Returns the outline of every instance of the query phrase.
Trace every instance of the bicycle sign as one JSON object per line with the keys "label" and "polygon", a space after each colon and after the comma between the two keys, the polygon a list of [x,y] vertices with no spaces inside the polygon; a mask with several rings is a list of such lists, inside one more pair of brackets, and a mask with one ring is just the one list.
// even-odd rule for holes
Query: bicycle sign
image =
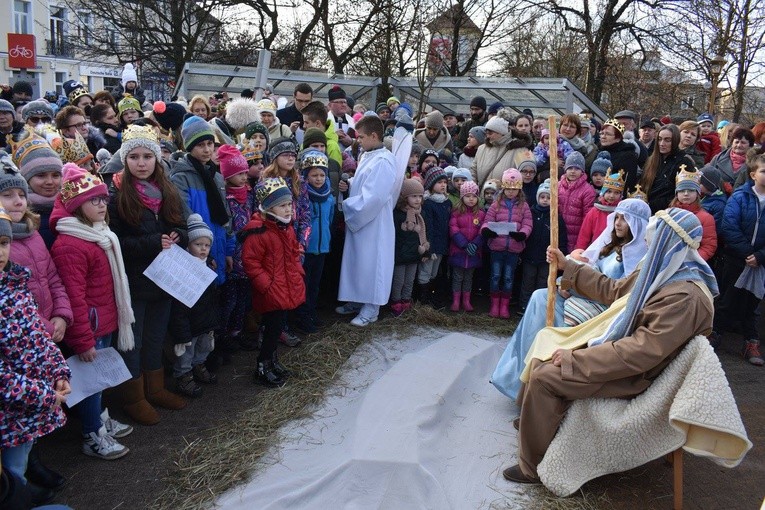
{"label": "bicycle sign", "polygon": [[13,68],[32,69],[36,67],[35,36],[31,34],[17,34],[7,33],[8,45],[8,63],[9,67]]}

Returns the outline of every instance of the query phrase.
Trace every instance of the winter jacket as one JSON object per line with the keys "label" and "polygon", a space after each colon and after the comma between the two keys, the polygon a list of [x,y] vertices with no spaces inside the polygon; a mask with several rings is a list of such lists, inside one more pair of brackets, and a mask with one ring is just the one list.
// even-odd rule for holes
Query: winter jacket
{"label": "winter jacket", "polygon": [[261,215],[255,215],[240,234],[243,245],[242,254],[243,266],[252,286],[252,304],[255,311],[261,313],[277,310],[293,310],[305,301],[304,271],[300,261],[300,249],[292,225],[281,225],[270,219],[263,219]]}
{"label": "winter jacket", "polygon": [[470,169],[476,156],[470,156],[463,152],[458,159],[458,168],[465,168]]}
{"label": "winter jacket", "polygon": [[[538,265],[546,263],[546,253],[547,249],[550,244],[550,207],[543,207],[538,204],[531,207],[531,212],[533,220],[533,226],[532,231],[526,242],[526,247],[522,254],[522,259],[524,263]],[[559,212],[558,225],[558,245],[565,254],[569,253],[567,247],[568,243],[566,226],[561,214]]]}
{"label": "winter jacket", "polygon": [[718,236],[718,249],[722,244],[724,235],[723,234],[723,220],[725,207],[728,199],[727,195],[722,191],[718,190],[712,194],[704,197],[701,202],[702,208],[712,215],[715,221],[716,229]]}
{"label": "winter jacket", "polygon": [[315,254],[325,254],[330,252],[330,246],[332,227],[336,205],[335,198],[331,195],[323,202],[309,200],[311,215],[311,226],[306,253]]}
{"label": "winter jacket", "polygon": [[337,134],[334,122],[331,119],[326,121],[325,135],[327,140],[326,145],[326,151],[327,157],[337,162],[342,168],[343,162],[342,151],[339,142],[339,138]]}
{"label": "winter jacket", "polygon": [[699,255],[706,261],[710,260],[717,250],[718,238],[714,217],[702,208],[699,203],[688,204],[688,205],[678,203],[674,206],[694,213],[700,222],[702,227],[702,237],[698,251]]}
{"label": "winter jacket", "polygon": [[236,243],[233,258],[233,269],[227,276],[231,278],[245,279],[246,275],[243,268],[242,261],[242,244],[238,240],[236,236],[246,225],[250,220],[255,209],[254,190],[251,189],[248,193],[249,195],[244,204],[239,204],[231,194],[226,197],[231,214],[231,228]]}
{"label": "winter jacket", "polygon": [[3,400],[0,404],[0,448],[5,449],[21,445],[48,434],[65,424],[66,417],[61,406],[54,406],[56,398],[55,383],[60,380],[70,380],[71,373],[59,349],[52,341],[38,313],[34,298],[27,286],[31,271],[10,261],[0,273],[0,328],[0,376]]}
{"label": "winter jacket", "polygon": [[[111,93],[114,99],[117,103],[123,99],[125,94],[125,90],[121,83],[112,89]],[[143,90],[140,86],[136,86],[136,87],[130,95],[137,99],[142,106],[146,101],[145,94]]]}
{"label": "winter jacket", "polygon": [[29,208],[34,212],[40,216],[40,225],[38,229],[38,232],[42,237],[47,249],[50,250],[57,234],[50,228],[49,222],[53,207],[53,203],[42,197],[30,191],[28,195]]}
{"label": "winter jacket", "polygon": [[651,209],[652,214],[662,209],[666,209],[675,196],[676,177],[680,170],[680,165],[685,165],[688,171],[694,171],[695,167],[691,158],[684,153],[684,151],[679,150],[663,158],[657,171],[653,182],[648,190],[646,190],[648,197],[648,203]]}
{"label": "winter jacket", "polygon": [[[549,162],[549,146],[540,142],[534,147],[533,152],[537,165],[541,166]],[[561,136],[557,136],[557,150],[558,160],[565,163],[565,159],[574,151],[569,143]]]}
{"label": "winter jacket", "polygon": [[115,300],[113,279],[108,259],[103,249],[93,242],[86,241],[66,234],[59,234],[54,243],[51,252],[59,274],[69,297],[74,321],[65,331],[64,341],[77,355],[95,347],[95,339],[118,330],[118,314]]}
{"label": "winter jacket", "polygon": [[393,212],[393,219],[395,230],[395,251],[394,264],[399,265],[419,263],[423,257],[428,257],[432,252],[428,251],[422,254],[419,253],[420,242],[418,233],[414,231],[405,231],[401,228],[402,224],[406,221],[407,213],[397,208]]}
{"label": "winter jacket", "polygon": [[[626,183],[623,197],[626,198],[628,192],[633,192],[639,180],[638,171],[638,162],[639,158],[634,145],[623,140],[614,144],[600,148],[600,150],[609,152],[611,159],[611,168],[615,171],[624,170],[626,177],[625,179]],[[569,241],[576,242],[576,236],[573,240],[570,236]],[[568,226],[568,219],[564,217],[565,218]]]}
{"label": "winter jacket", "polygon": [[733,170],[732,162],[730,156],[731,149],[730,148],[713,157],[708,166],[718,169],[721,173],[721,176],[726,193],[730,194],[732,192],[733,186],[743,169],[745,171],[746,166],[742,165],[737,172]]}
{"label": "winter jacket", "polygon": [[414,141],[425,149],[432,149],[436,151],[439,151],[445,148],[451,150],[453,149],[452,139],[446,128],[441,128],[438,133],[438,135],[435,140],[431,140],[427,136],[425,127],[422,129],[418,129],[414,131]]}
{"label": "winter jacket", "polygon": [[287,138],[295,138],[289,126],[281,124],[277,116],[276,118],[275,116],[274,121],[270,127],[268,127],[269,136],[269,140],[275,140],[282,137]]}
{"label": "winter jacket", "polygon": [[580,229],[574,249],[585,249],[597,239],[607,226],[607,218],[610,212],[604,211],[594,206],[586,215]]}
{"label": "winter jacket", "polygon": [[468,139],[469,131],[474,127],[480,126],[484,126],[488,120],[488,116],[485,112],[477,122],[472,117],[465,120],[460,131],[458,135],[454,141],[454,147],[459,150],[463,149],[467,143]]}
{"label": "winter jacket", "polygon": [[721,153],[722,149],[721,143],[719,135],[715,130],[705,135],[701,135],[697,141],[696,147],[700,152],[704,154],[704,164],[708,164],[717,154]]}
{"label": "winter jacket", "polygon": [[168,330],[171,340],[174,344],[187,343],[193,338],[202,334],[210,332],[217,328],[220,324],[218,299],[220,294],[218,288],[213,281],[205,290],[195,304],[190,308],[177,300],[173,299],[170,317],[168,325]]}
{"label": "winter jacket", "polygon": [[[93,125],[100,130],[104,138],[105,144],[103,147],[105,148],[113,155],[117,153],[121,146],[121,135],[120,131],[121,129],[118,125],[117,127],[102,123],[97,123]],[[106,134],[107,129],[115,130],[119,135],[116,137]],[[96,155],[94,151],[94,156]]]}
{"label": "winter jacket", "polygon": [[27,284],[36,302],[40,318],[48,333],[52,335],[55,329],[50,319],[57,317],[63,318],[68,326],[72,324],[73,317],[69,298],[50,254],[42,238],[38,232],[34,232],[28,237],[15,239],[11,244],[10,259],[15,263],[31,270],[31,275]]}
{"label": "winter jacket", "polygon": [[[461,268],[473,268],[480,267],[482,262],[482,253],[483,239],[481,235],[480,230],[485,218],[485,212],[476,205],[477,212],[474,213],[469,211],[461,212],[456,208],[452,213],[449,226],[451,241],[449,255],[449,264]],[[465,249],[469,243],[473,243],[477,248],[476,253],[470,256]]]}
{"label": "winter jacket", "polygon": [[117,178],[110,187],[110,200],[108,206],[111,230],[119,237],[125,269],[129,284],[131,298],[144,301],[154,301],[168,299],[169,295],[143,274],[146,269],[162,251],[161,236],[175,232],[179,235],[178,245],[185,249],[188,241],[185,225],[171,225],[146,207],[141,206],[140,222],[137,226],[131,225],[120,216],[117,205],[119,192],[121,184]]}
{"label": "winter jacket", "polygon": [[579,232],[586,216],[590,209],[594,207],[595,194],[595,190],[587,181],[587,176],[583,174],[575,181],[571,182],[567,180],[565,175],[560,178],[558,202],[559,204],[559,210],[563,216],[567,229],[568,252],[573,251],[578,238]]}
{"label": "winter jacket", "polygon": [[[179,191],[184,208],[184,214],[185,218],[194,213],[200,214],[204,222],[211,228],[214,238],[210,253],[217,265],[216,271],[218,275],[216,281],[220,284],[226,281],[226,256],[233,256],[235,249],[235,239],[231,231],[231,225],[230,221],[223,225],[215,224],[211,221],[210,213],[207,203],[207,195],[202,178],[193,163],[201,164],[190,155],[188,153],[174,164],[170,176]],[[225,196],[225,185],[223,177],[215,168],[214,180],[229,217],[231,216]]]}
{"label": "winter jacket", "polygon": [[539,185],[539,184],[533,180],[529,183],[523,183],[522,188],[524,197],[530,208],[537,204],[536,195]]}
{"label": "winter jacket", "polygon": [[527,148],[530,142],[530,135],[522,134],[511,128],[507,135],[500,138],[495,144],[487,139],[485,143],[479,147],[470,170],[474,180],[481,189],[488,179],[495,179],[500,180],[504,171],[510,168],[518,168],[523,161],[534,161],[533,154]]}
{"label": "winter jacket", "polygon": [[[725,244],[725,252],[740,261],[753,254],[760,265],[765,264],[765,215],[760,207],[758,199],[753,190],[753,183],[749,182],[736,190],[728,200],[724,212],[722,233]],[[756,230],[756,237],[753,244],[752,242]]]}
{"label": "winter jacket", "polygon": [[449,248],[449,225],[452,209],[452,205],[451,201],[447,199],[440,203],[435,201],[426,194],[425,200],[423,201],[421,213],[425,223],[426,228],[427,238],[430,244],[430,252],[437,255],[447,255]]}
{"label": "winter jacket", "polygon": [[[524,201],[519,203],[518,199],[511,201],[503,196],[497,199],[487,211],[484,220],[481,230],[488,228],[488,222],[513,222],[517,224],[517,231],[522,232],[528,237],[531,234],[533,226],[533,220],[530,208]],[[518,241],[512,238],[508,235],[500,235],[489,240],[488,246],[491,251],[507,251],[513,253],[519,253],[523,251],[525,247],[526,241]]]}
{"label": "winter jacket", "polygon": [[706,164],[704,160],[705,156],[703,152],[699,151],[696,145],[684,149],[685,154],[692,159],[697,169],[701,169]]}

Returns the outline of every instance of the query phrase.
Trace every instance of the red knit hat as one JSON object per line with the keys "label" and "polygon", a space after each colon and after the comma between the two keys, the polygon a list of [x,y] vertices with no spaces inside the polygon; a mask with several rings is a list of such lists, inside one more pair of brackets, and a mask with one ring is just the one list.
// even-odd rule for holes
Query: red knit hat
{"label": "red knit hat", "polygon": [[218,152],[218,156],[221,173],[225,180],[235,175],[248,172],[249,166],[247,161],[239,150],[235,146],[226,144],[219,147]]}
{"label": "red knit hat", "polygon": [[62,171],[63,183],[61,191],[61,199],[65,209],[70,214],[74,214],[75,211],[89,199],[100,196],[108,196],[108,188],[98,177],[72,163],[68,163],[63,166]]}

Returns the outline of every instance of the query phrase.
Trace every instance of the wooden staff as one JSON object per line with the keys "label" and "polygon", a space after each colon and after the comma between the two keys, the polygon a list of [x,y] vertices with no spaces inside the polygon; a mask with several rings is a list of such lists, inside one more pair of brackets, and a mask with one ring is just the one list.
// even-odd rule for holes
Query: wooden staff
{"label": "wooden staff", "polygon": [[[557,249],[559,242],[558,200],[558,186],[559,176],[557,146],[557,139],[556,116],[548,116],[549,142],[550,180],[550,246]],[[558,268],[557,258],[553,257],[550,263],[548,278],[548,293],[546,313],[546,325],[549,327],[554,325],[555,305],[557,292],[556,283]]]}

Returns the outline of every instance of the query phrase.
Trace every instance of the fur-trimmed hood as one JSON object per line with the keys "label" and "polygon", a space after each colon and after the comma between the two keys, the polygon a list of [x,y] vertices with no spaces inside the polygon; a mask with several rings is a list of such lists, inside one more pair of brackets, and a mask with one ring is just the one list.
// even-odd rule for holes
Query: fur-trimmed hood
{"label": "fur-trimmed hood", "polygon": [[484,144],[490,147],[504,147],[510,150],[522,148],[526,148],[531,144],[532,140],[530,135],[521,133],[511,126],[509,132],[494,143],[493,143],[487,138]]}

